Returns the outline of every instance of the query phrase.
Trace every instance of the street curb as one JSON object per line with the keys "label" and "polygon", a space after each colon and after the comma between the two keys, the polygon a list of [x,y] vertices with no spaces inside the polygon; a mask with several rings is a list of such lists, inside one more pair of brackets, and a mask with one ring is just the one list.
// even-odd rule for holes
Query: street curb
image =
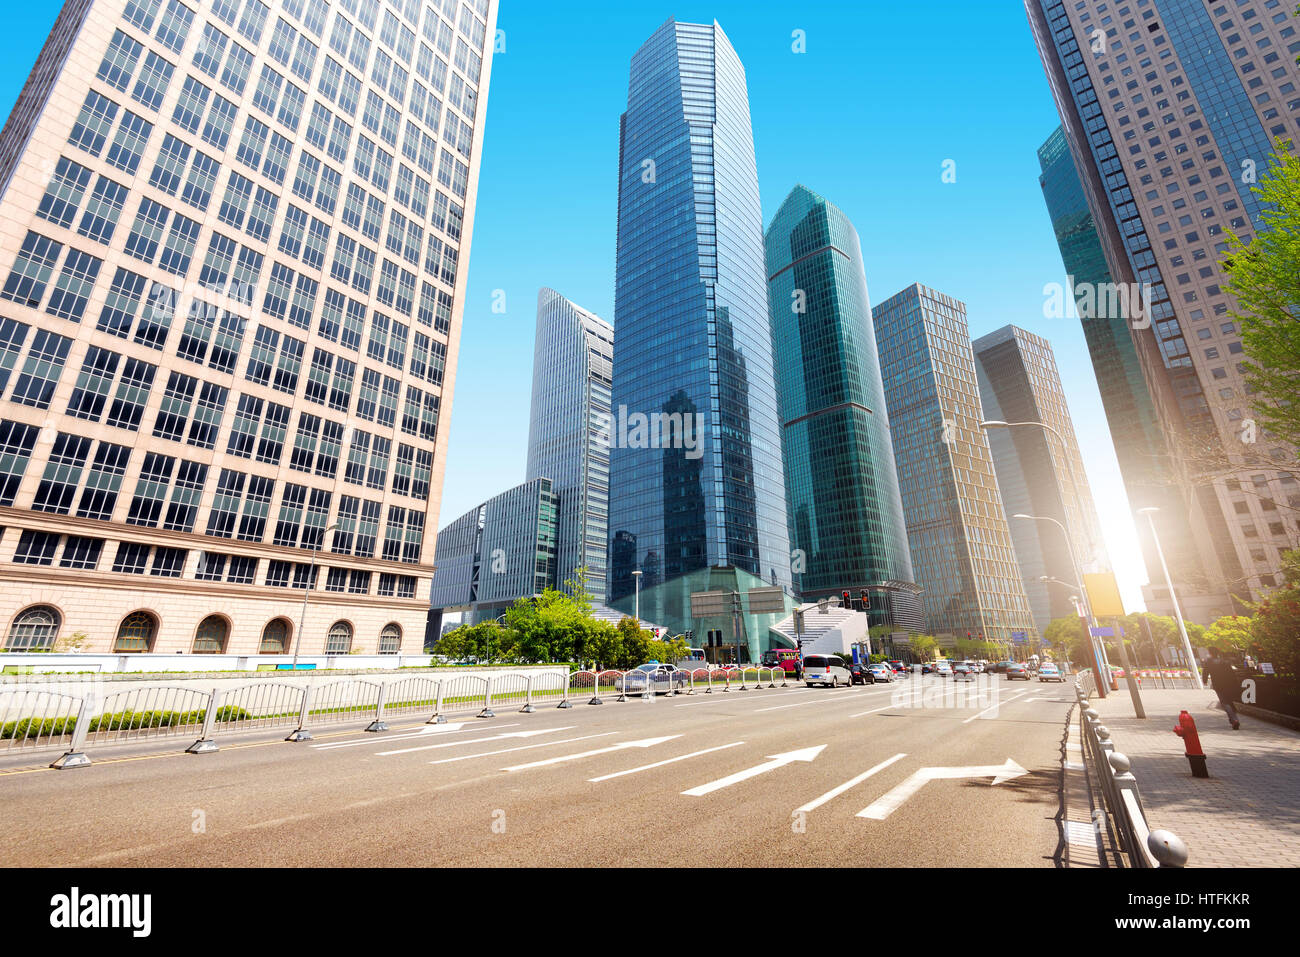
{"label": "street curb", "polygon": [[1255,705],[1235,703],[1235,708],[1241,713],[1260,720],[1285,727],[1300,732],[1300,717],[1296,717],[1261,708]]}

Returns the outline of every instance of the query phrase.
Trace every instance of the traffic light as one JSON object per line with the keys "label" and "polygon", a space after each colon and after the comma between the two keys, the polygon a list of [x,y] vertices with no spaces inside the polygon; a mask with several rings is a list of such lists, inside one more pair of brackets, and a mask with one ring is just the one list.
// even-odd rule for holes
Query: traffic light
{"label": "traffic light", "polygon": [[847,610],[853,610],[853,606],[851,592],[847,591],[842,591],[842,607]]}
{"label": "traffic light", "polygon": [[860,592],[861,607],[864,612],[869,612],[871,608],[869,591],[863,588]]}

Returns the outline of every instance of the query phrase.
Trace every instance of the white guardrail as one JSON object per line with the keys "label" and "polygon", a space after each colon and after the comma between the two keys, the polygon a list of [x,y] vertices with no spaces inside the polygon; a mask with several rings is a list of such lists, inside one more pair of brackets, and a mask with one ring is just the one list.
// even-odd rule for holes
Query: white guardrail
{"label": "white guardrail", "polygon": [[783,669],[750,668],[740,671],[705,670],[652,673],[643,670],[469,674],[437,677],[419,676],[389,679],[382,676],[352,677],[305,684],[290,679],[229,683],[221,687],[201,687],[196,683],[86,683],[84,688],[62,683],[45,687],[35,684],[0,689],[0,758],[23,754],[62,751],[51,767],[65,769],[91,765],[87,752],[106,746],[179,738],[194,740],[185,750],[197,754],[218,751],[218,739],[239,733],[286,729],[288,741],[311,740],[311,728],[336,723],[368,721],[366,732],[385,732],[389,716],[429,714],[427,724],[445,724],[448,715],[472,713],[481,718],[495,717],[494,708],[508,708],[531,714],[541,707],[572,708],[575,699],[599,706],[607,698],[653,702],[656,697],[789,686]]}

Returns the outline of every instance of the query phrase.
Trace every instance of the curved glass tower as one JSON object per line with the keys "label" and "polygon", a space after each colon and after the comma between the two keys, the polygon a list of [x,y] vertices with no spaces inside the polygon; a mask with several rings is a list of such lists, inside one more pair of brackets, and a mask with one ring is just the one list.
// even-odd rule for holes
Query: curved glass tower
{"label": "curved glass tower", "polygon": [[[786,491],[796,586],[806,601],[845,590],[873,589],[873,612],[887,608],[886,595],[912,582],[913,574],[858,233],[842,211],[801,184],[790,193],[767,231],[766,244],[772,333],[783,434]],[[884,615],[873,615],[873,623],[884,623]]]}
{"label": "curved glass tower", "polygon": [[[633,570],[642,571],[643,612],[646,591],[705,568],[732,567],[770,584],[791,585],[778,414],[769,325],[761,211],[744,70],[721,26],[678,23],[670,19],[633,56],[627,109],[621,120],[613,407],[616,426],[610,484],[610,600],[620,608],[634,591]],[[703,441],[693,449],[670,426],[677,421],[703,426]],[[692,627],[671,610],[668,626]],[[636,428],[639,420],[650,422],[649,434]]]}

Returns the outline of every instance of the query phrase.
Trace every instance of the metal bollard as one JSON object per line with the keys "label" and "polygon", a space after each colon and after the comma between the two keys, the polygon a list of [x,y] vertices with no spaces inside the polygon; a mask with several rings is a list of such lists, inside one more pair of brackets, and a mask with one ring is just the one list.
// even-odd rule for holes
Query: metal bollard
{"label": "metal bollard", "polygon": [[485,692],[484,709],[475,717],[482,718],[494,718],[495,714],[491,709],[492,695],[495,676],[490,675],[487,680],[487,684]]}
{"label": "metal bollard", "polygon": [[519,713],[534,713],[535,711],[532,700],[533,676],[529,675],[526,679],[526,702],[523,708],[521,708]]}
{"label": "metal bollard", "polygon": [[205,714],[203,727],[199,738],[187,749],[185,753],[198,754],[215,752],[220,749],[213,739],[214,726],[223,692],[218,689],[214,689],[211,694],[209,704]]}

